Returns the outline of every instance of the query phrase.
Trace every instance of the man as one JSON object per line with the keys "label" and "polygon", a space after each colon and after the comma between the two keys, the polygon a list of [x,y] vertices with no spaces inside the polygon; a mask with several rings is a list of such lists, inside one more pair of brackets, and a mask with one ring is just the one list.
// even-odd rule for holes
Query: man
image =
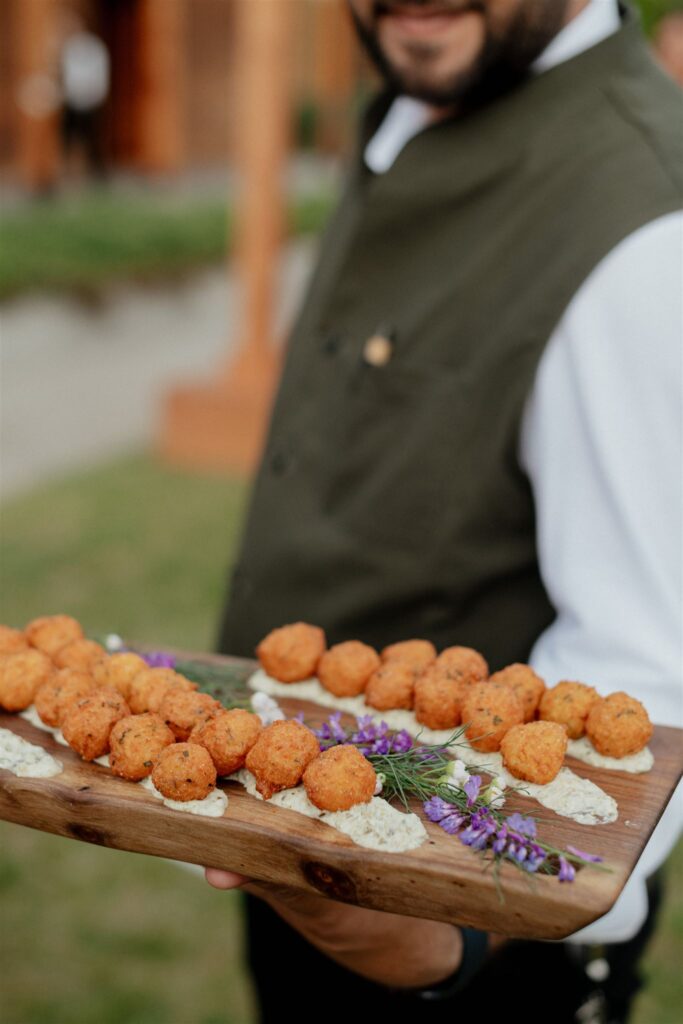
{"label": "man", "polygon": [[[611,0],[348,0],[360,36],[388,84],[365,117],[359,155],[292,338],[222,631],[221,649],[248,656],[269,628],[302,618],[324,626],[330,643],[355,637],[377,646],[414,636],[479,648],[494,668],[527,659],[551,685],[563,678],[583,678],[605,693],[622,688],[643,700],[656,721],[680,724],[680,579],[680,292],[682,167],[679,93],[650,60],[633,13]],[[282,891],[223,872],[206,873],[217,888],[244,884],[248,896],[251,959],[265,1022],[291,1015],[334,1020],[385,1011],[439,1020],[503,1003],[501,982],[524,980],[525,1021],[625,1020],[637,985],[637,959],[654,920],[657,869],[674,841],[677,825],[669,811],[612,913],[562,944],[510,943],[440,923],[394,917]],[[306,995],[308,978],[331,997]]]}

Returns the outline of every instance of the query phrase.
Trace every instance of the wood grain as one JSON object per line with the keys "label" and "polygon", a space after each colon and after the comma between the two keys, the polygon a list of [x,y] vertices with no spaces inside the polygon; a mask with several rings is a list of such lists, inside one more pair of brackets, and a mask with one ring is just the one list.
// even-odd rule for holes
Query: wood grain
{"label": "wood grain", "polygon": [[[283,884],[370,908],[467,925],[513,936],[540,939],[561,939],[606,913],[612,907],[670,798],[683,769],[681,730],[657,726],[650,746],[656,759],[652,772],[639,776],[599,769],[568,759],[575,773],[588,777],[617,800],[620,819],[609,825],[583,826],[557,815],[518,795],[507,800],[506,811],[530,812],[542,823],[543,837],[561,848],[569,843],[602,855],[611,873],[583,868],[571,886],[548,877],[530,878],[506,863],[500,872],[505,899],[501,904],[491,872],[483,872],[481,858],[437,827],[427,822],[428,841],[416,850],[396,855],[364,849],[326,824],[252,798],[236,783],[223,784],[230,801],[224,818],[204,818],[169,809],[141,787],[114,777],[106,767],[84,763],[70,750],[17,716],[0,714],[0,725],[47,749],[65,765],[63,773],[50,779],[26,779],[0,770],[0,817],[11,822],[91,843],[241,872],[256,879]],[[322,720],[329,711],[299,700],[280,701],[291,714],[303,708],[308,718]],[[247,674],[249,663],[230,661]]]}

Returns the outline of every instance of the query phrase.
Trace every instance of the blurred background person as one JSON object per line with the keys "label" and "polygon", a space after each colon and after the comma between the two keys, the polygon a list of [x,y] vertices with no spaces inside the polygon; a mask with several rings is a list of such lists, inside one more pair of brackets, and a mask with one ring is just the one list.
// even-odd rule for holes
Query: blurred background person
{"label": "blurred background person", "polygon": [[102,178],[106,169],[103,133],[102,113],[110,91],[110,56],[104,41],[89,30],[82,17],[68,10],[64,16],[62,41],[59,56],[59,75],[62,97],[61,135],[66,172],[72,171],[80,162],[87,174]]}

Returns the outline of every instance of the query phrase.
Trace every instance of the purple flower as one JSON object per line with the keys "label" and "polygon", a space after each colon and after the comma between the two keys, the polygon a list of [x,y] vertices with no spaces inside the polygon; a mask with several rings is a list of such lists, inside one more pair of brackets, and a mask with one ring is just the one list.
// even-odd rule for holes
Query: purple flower
{"label": "purple flower", "polygon": [[471,775],[463,787],[468,799],[468,806],[472,806],[476,802],[482,782],[481,776],[475,775]]}
{"label": "purple flower", "polygon": [[438,823],[441,828],[447,833],[452,835],[458,832],[466,819],[465,815],[458,813],[453,813],[441,819]]}
{"label": "purple flower", "polygon": [[406,730],[402,730],[394,735],[392,745],[394,753],[404,753],[411,749],[413,745],[413,740],[410,734]]}
{"label": "purple flower", "polygon": [[505,849],[507,841],[507,834],[504,828],[497,832],[496,837],[492,844],[492,849],[494,853],[498,855],[503,853]]}
{"label": "purple flower", "polygon": [[333,738],[339,743],[344,743],[347,737],[345,729],[340,725],[341,712],[336,712],[329,716],[329,728],[332,739]]}
{"label": "purple flower", "polygon": [[439,797],[433,796],[423,804],[424,811],[428,819],[433,822],[439,822],[444,818],[457,812],[457,808],[451,804]]}
{"label": "purple flower", "polygon": [[150,668],[174,668],[176,660],[174,656],[165,652],[159,651],[157,652],[151,652],[141,656]]}
{"label": "purple flower", "polygon": [[604,859],[600,856],[587,853],[571,845],[567,845],[566,849],[570,853],[584,861],[591,863],[601,863]]}
{"label": "purple flower", "polygon": [[559,859],[560,869],[558,876],[559,882],[573,882],[575,878],[575,870],[573,866],[569,864],[567,860],[562,856],[560,855]]}
{"label": "purple flower", "polygon": [[507,818],[507,824],[509,828],[523,836],[536,837],[536,824],[533,818],[522,816],[519,812],[515,812]]}

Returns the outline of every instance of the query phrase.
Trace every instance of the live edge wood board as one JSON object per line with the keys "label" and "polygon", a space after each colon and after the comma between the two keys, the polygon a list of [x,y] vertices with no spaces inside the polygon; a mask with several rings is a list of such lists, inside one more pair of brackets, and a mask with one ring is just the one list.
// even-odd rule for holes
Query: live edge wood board
{"label": "live edge wood board", "polygon": [[[522,796],[508,798],[505,809],[533,814],[540,823],[544,838],[561,848],[569,843],[602,855],[611,873],[583,868],[572,885],[547,877],[530,878],[506,863],[500,874],[505,901],[501,902],[490,870],[484,872],[482,858],[427,821],[428,840],[417,850],[392,855],[364,849],[324,823],[252,798],[237,782],[223,784],[230,801],[224,818],[206,818],[171,810],[138,785],[114,777],[107,768],[81,761],[72,751],[16,715],[0,714],[0,725],[45,748],[64,764],[63,774],[47,779],[20,778],[0,769],[0,817],[8,821],[89,843],[237,871],[253,878],[282,884],[364,907],[461,924],[522,938],[561,939],[606,913],[615,902],[671,796],[683,769],[682,732],[674,728],[656,727],[651,744],[655,762],[652,772],[640,776],[598,769],[570,759],[568,763],[577,774],[588,777],[618,801],[619,820],[606,826],[583,826],[550,812]],[[288,714],[303,709],[308,720],[323,720],[330,711],[299,700],[282,700]],[[248,662],[206,657],[206,661],[220,662],[246,678],[254,665]]]}

